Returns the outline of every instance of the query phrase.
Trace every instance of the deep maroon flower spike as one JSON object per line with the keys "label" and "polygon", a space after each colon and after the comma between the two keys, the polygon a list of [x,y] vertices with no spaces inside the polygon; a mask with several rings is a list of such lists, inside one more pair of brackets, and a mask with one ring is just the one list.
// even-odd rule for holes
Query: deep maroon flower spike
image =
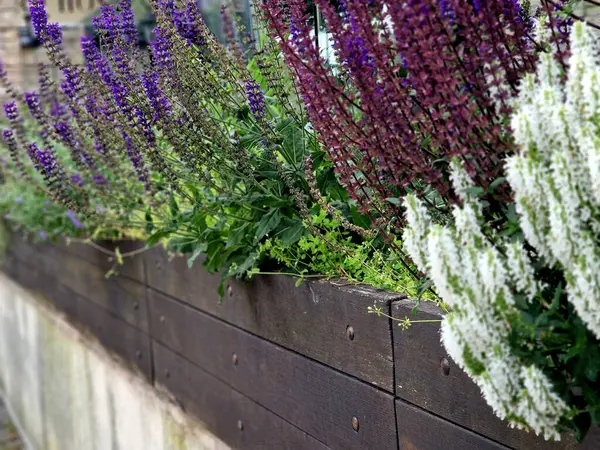
{"label": "deep maroon flower spike", "polygon": [[402,196],[406,188],[415,189],[414,183],[421,180],[433,186],[442,194],[450,197],[447,164],[455,156],[463,158],[466,167],[480,185],[486,187],[500,173],[502,156],[513,151],[503,117],[511,111],[508,98],[515,94],[520,76],[533,70],[536,58],[518,3],[514,0],[467,1],[463,0],[410,0],[399,2],[344,0],[340,2],[341,14],[329,0],[315,0],[325,20],[338,64],[335,71],[330,69],[314,40],[312,23],[304,0],[262,0],[262,10],[272,33],[278,40],[286,61],[296,76],[296,81],[310,118],[341,179],[364,212],[380,210],[386,198]]}

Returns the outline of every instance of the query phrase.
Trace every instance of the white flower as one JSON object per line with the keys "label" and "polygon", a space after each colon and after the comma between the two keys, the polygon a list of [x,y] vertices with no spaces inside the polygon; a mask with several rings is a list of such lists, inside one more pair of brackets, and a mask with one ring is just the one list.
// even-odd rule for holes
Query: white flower
{"label": "white flower", "polygon": [[[511,118],[514,139],[520,151],[506,160],[506,177],[513,191],[519,224],[526,240],[545,264],[565,273],[567,298],[589,330],[600,338],[600,111],[600,70],[596,40],[584,23],[576,23],[571,34],[571,54],[567,82],[561,80],[561,68],[551,53],[541,53],[537,76],[524,76],[518,97],[513,102],[514,112]],[[437,291],[452,310],[443,320],[441,339],[450,356],[472,377],[497,415],[511,420],[514,426],[531,429],[549,439],[558,439],[557,425],[569,412],[568,404],[554,391],[552,384],[539,367],[523,364],[510,348],[511,319],[520,314],[515,305],[514,291],[534,302],[541,289],[529,257],[521,243],[508,243],[488,230],[481,229],[482,208],[472,189],[473,183],[457,159],[451,163],[451,180],[463,206],[453,208],[454,225],[443,226],[432,224],[423,206],[415,198],[407,197],[407,225],[405,247],[422,266],[426,266]]]}
{"label": "white flower", "polygon": [[568,414],[568,407],[564,401],[554,392],[551,384],[543,372],[535,366],[522,367],[520,376],[523,381],[524,390],[521,394],[521,399],[519,403],[519,414],[538,434],[542,434],[548,439],[560,440],[560,436],[557,430],[557,426],[562,416]]}
{"label": "white flower", "polygon": [[530,301],[534,298],[538,291],[538,284],[535,278],[534,270],[531,264],[530,259],[525,250],[521,242],[515,242],[507,245],[507,266],[518,290],[525,293],[527,297]]}
{"label": "white flower", "polygon": [[413,261],[422,272],[427,273],[427,259],[424,246],[422,245],[425,240],[431,222],[426,209],[418,198],[414,195],[409,195],[405,197],[403,204],[405,208],[405,218],[408,225],[405,229],[403,235],[403,245],[408,254],[412,256]]}

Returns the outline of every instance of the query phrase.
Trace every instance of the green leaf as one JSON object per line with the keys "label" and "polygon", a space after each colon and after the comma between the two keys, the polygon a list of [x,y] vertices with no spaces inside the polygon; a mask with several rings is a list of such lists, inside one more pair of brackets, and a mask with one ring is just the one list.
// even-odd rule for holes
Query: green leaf
{"label": "green leaf", "polygon": [[236,246],[242,242],[247,231],[249,224],[250,223],[246,222],[235,228],[231,228],[227,236],[226,248],[231,248]]}
{"label": "green leaf", "polygon": [[349,209],[352,220],[354,224],[368,230],[371,226],[371,219],[366,215],[360,213],[356,205],[352,204]]}
{"label": "green leaf", "polygon": [[276,209],[271,211],[262,217],[258,224],[255,236],[255,241],[258,242],[259,241],[270,232],[276,228],[279,224],[282,218],[280,210]]}
{"label": "green leaf", "polygon": [[187,260],[187,264],[190,269],[193,265],[196,259],[205,252],[206,248],[203,244],[195,249],[193,253]]}
{"label": "green leaf", "polygon": [[417,295],[417,299],[420,300],[426,291],[432,287],[434,282],[430,279],[426,279],[425,281],[418,286]]}
{"label": "green leaf", "polygon": [[146,245],[147,247],[151,247],[155,245],[161,241],[161,240],[170,236],[171,232],[172,231],[164,230],[160,230],[150,236],[146,241]]}
{"label": "green leaf", "polygon": [[119,247],[116,247],[115,250],[116,260],[118,265],[123,265],[123,258],[121,253]]}
{"label": "green leaf", "polygon": [[464,192],[471,195],[475,197],[479,197],[483,196],[485,192],[483,188],[479,186],[474,186],[464,189]]}
{"label": "green leaf", "polygon": [[177,218],[177,217],[179,213],[179,206],[175,197],[175,195],[171,195],[170,200],[170,208],[173,218]]}
{"label": "green leaf", "polygon": [[589,430],[591,425],[591,419],[590,415],[586,413],[583,413],[576,416],[573,421],[574,426],[576,434],[576,438],[578,442],[582,442]]}
{"label": "green leaf", "polygon": [[146,233],[151,234],[154,228],[153,220],[151,214],[150,209],[149,207],[146,211],[145,216],[146,225],[145,227]]}
{"label": "green leaf", "polygon": [[206,251],[206,259],[203,265],[211,272],[216,272],[220,270],[224,262],[228,256],[227,252],[224,251],[225,244],[218,240],[214,240],[208,244]]}
{"label": "green leaf", "polygon": [[248,255],[248,256],[238,267],[237,265],[237,269],[234,273],[239,276],[244,275],[247,271],[253,268],[259,256],[260,256],[258,252],[253,252]]}
{"label": "green leaf", "polygon": [[401,206],[402,204],[402,203],[401,199],[393,197],[389,197],[389,198],[384,199],[388,202],[396,206]]}
{"label": "green leaf", "polygon": [[491,183],[490,184],[488,188],[488,191],[493,193],[498,187],[500,184],[506,181],[506,177],[500,177],[496,179]]}
{"label": "green leaf", "polygon": [[283,245],[291,245],[296,243],[306,232],[306,228],[302,221],[298,219],[294,220],[289,220],[288,218],[287,222],[289,225],[281,231],[276,234],[276,235],[281,241]]}

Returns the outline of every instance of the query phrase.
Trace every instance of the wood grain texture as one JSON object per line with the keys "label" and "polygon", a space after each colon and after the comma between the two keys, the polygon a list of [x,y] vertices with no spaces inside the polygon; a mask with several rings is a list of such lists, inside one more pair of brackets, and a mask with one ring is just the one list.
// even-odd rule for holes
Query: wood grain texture
{"label": "wood grain texture", "polygon": [[399,450],[506,450],[509,448],[460,427],[404,402],[396,399],[396,410]]}
{"label": "wood grain texture", "polygon": [[[152,335],[155,339],[258,403],[332,448],[341,449],[395,449],[397,445],[393,399],[391,395],[312,360],[257,337],[158,293],[150,291],[149,296]],[[351,423],[354,416],[360,423],[358,432],[354,431]]]}
{"label": "wood grain texture", "polygon": [[[393,392],[393,373],[391,325],[389,321],[367,313],[367,307],[377,303],[384,311],[389,312],[391,301],[402,297],[366,286],[338,286],[326,281],[306,281],[296,288],[295,279],[283,276],[257,276],[250,282],[231,281],[225,289],[225,298],[220,303],[217,291],[220,277],[208,274],[199,264],[189,269],[184,258],[177,258],[170,262],[164,252],[157,250],[147,253],[147,273],[149,286],[211,314],[252,333],[389,391]],[[350,340],[347,333],[347,327],[352,327],[354,339]]]}
{"label": "wood grain texture", "polygon": [[[491,408],[482,397],[480,390],[468,376],[454,363],[440,343],[439,324],[424,323],[414,325],[404,332],[398,327],[394,328],[395,363],[396,377],[396,396],[459,425],[515,449],[532,450],[538,449],[559,450],[576,448],[576,443],[572,435],[565,435],[560,443],[547,442],[533,434],[511,428],[506,423],[495,416]],[[441,319],[441,312],[432,305],[422,304],[416,319]],[[394,317],[403,318],[410,315],[412,302],[401,300],[392,305]],[[446,358],[450,365],[449,374],[445,375],[441,365],[442,358]]]}
{"label": "wood grain texture", "polygon": [[269,449],[286,450],[325,450],[329,448],[312,437],[230,387],[226,384],[158,343],[154,343],[154,356],[157,384],[163,386],[174,396],[177,403],[186,411],[194,415],[202,422],[217,436],[233,448],[248,450],[265,450]]}
{"label": "wood grain texture", "polygon": [[59,250],[56,246],[50,245],[28,243],[21,240],[14,240],[11,244],[10,252],[20,260],[31,266],[35,266],[72,290],[79,295],[90,300],[124,321],[146,333],[148,332],[148,318],[145,286],[128,278],[117,276],[107,278],[104,270],[85,260]]}
{"label": "wood grain texture", "polygon": [[[56,245],[56,248],[64,252],[78,257],[92,264],[105,272],[112,270],[116,271],[117,276],[129,278],[142,284],[145,284],[145,260],[142,253],[129,257],[124,257],[122,265],[115,265],[116,260],[115,256],[106,253],[88,244],[77,241],[63,242]],[[118,249],[122,255],[145,248],[145,246],[142,242],[126,240],[120,241],[99,241],[94,243],[107,251],[113,253]]]}

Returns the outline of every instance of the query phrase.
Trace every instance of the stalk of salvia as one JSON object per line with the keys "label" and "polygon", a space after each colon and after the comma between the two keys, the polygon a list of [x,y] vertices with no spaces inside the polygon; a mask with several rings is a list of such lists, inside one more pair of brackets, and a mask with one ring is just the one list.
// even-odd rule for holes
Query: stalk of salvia
{"label": "stalk of salvia", "polygon": [[[594,35],[584,23],[576,22],[571,30],[568,59],[557,54],[565,49],[554,45],[554,52],[541,54],[536,74],[528,74],[522,80],[511,117],[511,124],[518,153],[506,159],[505,173],[514,195],[518,224],[526,242],[509,241],[494,233],[482,220],[483,206],[471,192],[472,183],[459,162],[453,162],[453,186],[463,205],[453,209],[453,225],[443,226],[434,224],[422,202],[414,194],[405,198],[407,228],[403,236],[405,248],[415,262],[432,280],[438,293],[451,309],[442,324],[442,341],[451,356],[475,381],[498,416],[549,438],[557,439],[562,426],[578,414],[594,413],[595,398],[590,391],[576,409],[566,386],[577,387],[595,378],[594,372],[582,376],[570,362],[569,349],[576,345],[562,330],[578,328],[577,336],[587,336],[585,345],[596,346],[600,335],[600,182],[600,75],[599,50]],[[521,312],[529,306],[554,316],[555,324],[541,334],[513,336],[528,328]],[[544,346],[553,333],[563,341],[560,352]],[[546,356],[533,364],[524,357],[534,349]],[[540,33],[541,38],[549,38],[548,33]],[[564,296],[561,283],[567,283]]]}
{"label": "stalk of salvia", "polygon": [[528,25],[521,20],[519,4],[514,1],[468,2],[462,1],[426,2],[420,1],[398,2],[349,0],[341,2],[342,14],[338,13],[330,2],[316,0],[326,20],[339,66],[337,71],[331,70],[314,42],[305,3],[301,1],[264,0],[262,9],[289,65],[293,70],[310,118],[341,179],[365,213],[380,209],[386,198],[396,197],[407,189],[415,191],[414,183],[422,180],[432,185],[446,198],[450,192],[446,167],[449,159],[455,156],[462,157],[470,174],[485,188],[501,170],[500,157],[512,151],[507,130],[501,118],[510,110],[509,99],[522,75],[533,70],[535,59],[533,46],[527,41]]}
{"label": "stalk of salvia", "polygon": [[460,163],[455,160],[452,165],[453,187],[463,204],[453,208],[454,226],[439,226],[432,222],[422,202],[414,195],[406,196],[405,201],[407,226],[403,238],[405,248],[419,268],[431,278],[438,293],[452,311],[443,318],[441,339],[446,349],[455,362],[469,374],[480,388],[486,400],[500,418],[508,420],[515,426],[532,430],[548,439],[559,439],[558,426],[568,415],[570,411],[566,403],[555,391],[551,382],[540,368],[527,363],[512,350],[510,344],[511,327],[521,319],[513,292],[521,292],[532,302],[539,289],[527,252],[520,243],[507,244],[495,235],[495,246],[482,231],[481,217],[482,205],[469,191],[474,185]]}
{"label": "stalk of salvia", "polygon": [[529,75],[524,79],[512,123],[515,139],[522,152],[507,160],[507,177],[513,190],[523,232],[530,244],[545,258],[548,265],[558,267],[565,273],[569,300],[589,328],[600,338],[600,248],[597,237],[600,227],[600,141],[598,137],[600,129],[600,66],[598,62],[598,49],[594,36],[584,23],[577,22],[571,34],[571,55],[568,60],[567,82],[563,83],[560,64],[549,54],[541,55],[537,78]]}

